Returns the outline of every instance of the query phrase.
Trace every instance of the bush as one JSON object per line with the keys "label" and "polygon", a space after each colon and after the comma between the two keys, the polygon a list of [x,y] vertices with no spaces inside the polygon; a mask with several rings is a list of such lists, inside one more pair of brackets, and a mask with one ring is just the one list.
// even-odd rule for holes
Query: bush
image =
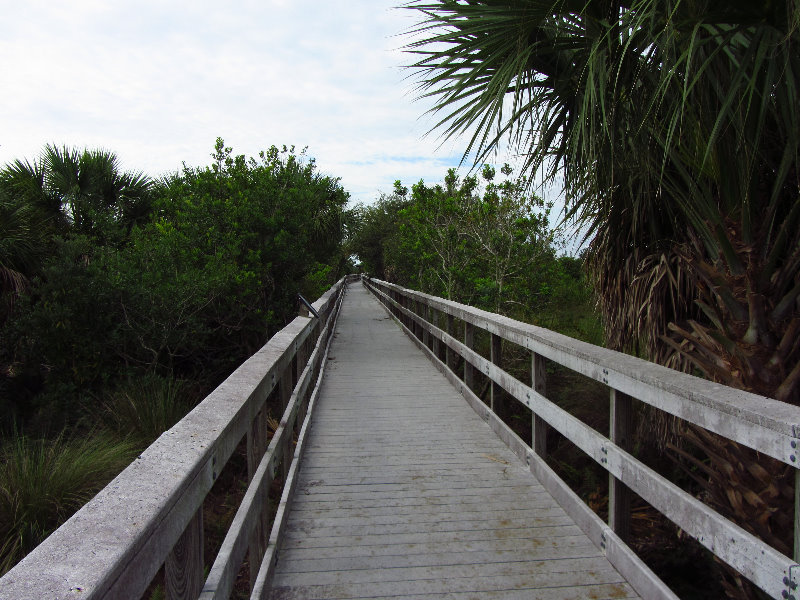
{"label": "bush", "polygon": [[53,439],[32,439],[16,431],[6,442],[0,451],[0,551],[0,576],[6,572],[66,520],[131,462],[137,452],[130,441],[119,441],[104,433],[72,438],[62,434]]}
{"label": "bush", "polygon": [[103,404],[102,419],[107,426],[143,448],[153,442],[160,434],[169,429],[182,418],[194,405],[189,385],[184,381],[149,375],[127,381],[111,394],[109,400]]}

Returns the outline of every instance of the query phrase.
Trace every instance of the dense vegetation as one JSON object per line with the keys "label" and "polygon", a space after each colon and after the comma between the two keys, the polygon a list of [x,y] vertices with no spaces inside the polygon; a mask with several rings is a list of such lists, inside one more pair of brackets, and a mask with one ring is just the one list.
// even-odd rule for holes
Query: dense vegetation
{"label": "dense vegetation", "polygon": [[362,270],[377,277],[436,295],[536,323],[553,324],[554,311],[563,317],[571,307],[575,310],[574,328],[562,321],[558,325],[572,334],[598,343],[602,342],[598,321],[590,316],[585,323],[580,319],[589,313],[590,294],[578,258],[556,255],[561,243],[560,236],[550,223],[550,206],[534,194],[529,194],[525,179],[512,179],[512,169],[506,165],[500,170],[505,180],[497,182],[495,169],[486,164],[479,175],[460,178],[452,168],[441,184],[427,185],[422,180],[409,189],[397,181],[393,192],[372,205],[358,208],[359,226],[350,243],[352,250],[360,258]]}
{"label": "dense vegetation", "polygon": [[[422,0],[409,4],[422,20],[410,50],[416,53],[421,94],[432,97],[446,135],[472,134],[468,148],[480,161],[506,139],[526,158],[526,173],[542,169],[552,177],[563,176],[569,212],[589,230],[588,265],[612,347],[641,353],[662,364],[699,373],[713,380],[800,405],[800,122],[797,110],[800,75],[800,6],[795,1],[735,2],[716,0],[518,0],[505,2]],[[661,432],[660,441],[693,473],[717,508],[786,554],[791,554],[792,469],[683,423],[662,421],[653,430]],[[755,597],[738,575],[729,575],[725,586],[730,597]]]}
{"label": "dense vegetation", "polygon": [[314,162],[292,148],[271,148],[255,158],[238,157],[218,139],[209,166],[190,168],[156,181],[138,173],[122,173],[113,153],[46,146],[39,161],[8,164],[0,173],[0,427],[3,439],[0,461],[0,573],[6,570],[126,465],[133,455],[171,425],[296,314],[297,292],[316,298],[351,267],[343,246],[351,216],[346,207],[348,196],[336,179],[318,173]]}
{"label": "dense vegetation", "polygon": [[415,184],[410,191],[397,182],[394,191],[373,205],[347,208],[348,196],[336,179],[318,174],[314,162],[293,149],[272,147],[257,158],[238,157],[218,139],[209,166],[184,169],[159,180],[121,171],[113,153],[47,146],[37,162],[16,161],[0,171],[0,300],[0,434],[0,574],[9,568],[117,473],[145,446],[180,419],[191,407],[296,314],[296,293],[314,298],[355,266],[379,276],[475,305],[529,319],[548,320],[565,303],[575,308],[572,333],[599,339],[599,323],[587,309],[589,294],[578,259],[556,256],[557,237],[549,223],[550,209],[504,166],[500,183],[489,165],[477,176],[460,177],[452,169],[438,185]]}
{"label": "dense vegetation", "polygon": [[[115,459],[90,461],[108,470],[92,478],[95,485],[180,415],[291,316],[296,292],[314,296],[349,269],[351,256],[380,278],[548,326],[599,343],[603,331],[588,313],[584,266],[598,300],[610,346],[724,383],[800,405],[800,120],[796,108],[800,82],[800,9],[796,2],[725,2],[721,0],[519,0],[506,2],[422,0],[407,5],[422,18],[413,44],[421,94],[432,97],[446,135],[471,134],[466,150],[479,166],[505,140],[526,159],[516,180],[505,167],[500,182],[491,166],[468,178],[449,171],[441,185],[398,185],[374,205],[346,209],[347,195],[336,180],[319,174],[303,153],[273,147],[254,160],[235,155],[218,140],[210,167],[189,168],[157,182],[137,173],[121,173],[112,153],[47,147],[39,161],[10,163],[0,174],[0,407],[5,437],[0,485],[1,569],[57,522],[25,516],[26,499],[43,495],[32,482],[56,455],[88,455],[95,450],[60,432],[66,428],[93,440],[112,432]],[[649,436],[695,479],[696,490],[747,529],[788,555],[791,542],[792,470],[694,427],[653,414]],[[529,192],[529,178],[539,170],[565,181],[568,213],[586,228],[589,246],[583,260],[558,256],[548,206]],[[724,584],[730,597],[753,598],[756,593],[736,574],[727,574]],[[569,324],[555,320],[560,308],[586,317]],[[64,448],[50,455],[37,440],[46,435]]]}

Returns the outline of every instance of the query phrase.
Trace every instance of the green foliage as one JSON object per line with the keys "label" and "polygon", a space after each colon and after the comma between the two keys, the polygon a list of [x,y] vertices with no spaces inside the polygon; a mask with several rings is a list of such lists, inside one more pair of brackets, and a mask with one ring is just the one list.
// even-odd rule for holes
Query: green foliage
{"label": "green foliage", "polygon": [[38,161],[32,163],[18,160],[6,166],[0,174],[0,186],[16,199],[39,213],[53,231],[65,235],[74,233],[88,236],[100,244],[122,242],[134,224],[146,222],[150,209],[152,181],[141,173],[122,172],[116,154],[103,150],[78,150],[47,145]]}
{"label": "green foliage", "polygon": [[129,439],[139,448],[145,448],[161,434],[169,429],[187,414],[194,404],[191,387],[187,382],[151,375],[128,379],[107,395],[100,414],[100,419],[107,428],[115,432],[121,438]]}
{"label": "green foliage", "polygon": [[[147,205],[151,213],[147,221],[130,220],[124,193],[114,203],[83,192],[62,197],[69,223],[64,236],[51,238],[51,250],[16,307],[14,318],[1,328],[0,387],[8,417],[64,424],[79,417],[80,410],[127,378],[155,375],[196,381],[207,388],[216,384],[295,315],[297,292],[313,298],[343,275],[349,265],[342,247],[350,220],[346,207],[348,196],[336,179],[318,174],[314,161],[290,148],[271,148],[256,159],[237,156],[218,139],[210,167],[184,169],[149,189]],[[9,189],[19,191],[18,201],[32,203],[35,196],[22,182],[49,198],[51,189],[33,184],[9,166]],[[53,153],[69,165],[95,164],[96,153]],[[111,221],[98,218],[105,209]]]}
{"label": "green foliage", "polygon": [[0,186],[0,326],[10,314],[15,298],[26,289],[30,279],[38,270],[41,259],[45,252],[45,239],[41,232],[43,223],[41,218],[32,207],[12,197]]}
{"label": "green foliage", "polygon": [[135,449],[132,443],[115,439],[103,433],[70,438],[62,434],[53,439],[33,439],[15,432],[0,449],[0,576],[37,545],[129,464],[135,455]]}
{"label": "green foliage", "polygon": [[480,162],[506,138],[525,158],[523,173],[543,170],[552,178],[564,178],[569,214],[582,222],[592,243],[587,257],[612,347],[644,352],[659,362],[683,369],[699,368],[710,378],[798,404],[800,396],[800,348],[785,352],[791,341],[784,337],[800,313],[788,309],[796,298],[800,257],[800,195],[796,181],[800,165],[800,121],[796,108],[800,82],[800,6],[795,2],[734,2],[694,0],[557,2],[524,0],[504,3],[425,1],[408,3],[423,21],[409,50],[416,53],[421,95],[432,97],[446,136],[472,133],[468,149]]}
{"label": "green foliage", "polygon": [[497,312],[530,318],[548,306],[558,294],[566,294],[565,282],[573,276],[565,272],[555,254],[554,246],[557,234],[549,226],[550,206],[534,195],[526,195],[526,180],[509,178],[513,171],[507,165],[500,170],[506,179],[497,182],[495,169],[488,165],[482,169],[481,178],[471,176],[461,179],[451,168],[442,184],[430,186],[420,181],[409,190],[396,181],[394,194],[382,198],[373,206],[361,208],[361,226],[350,247],[359,257],[365,270],[377,276],[413,288]]}

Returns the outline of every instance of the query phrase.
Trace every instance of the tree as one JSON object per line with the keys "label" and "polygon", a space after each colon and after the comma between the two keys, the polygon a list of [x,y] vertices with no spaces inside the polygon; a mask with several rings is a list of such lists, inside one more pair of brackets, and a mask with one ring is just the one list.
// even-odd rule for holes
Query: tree
{"label": "tree", "polygon": [[[430,186],[420,181],[409,190],[396,181],[394,194],[382,198],[375,206],[362,208],[361,226],[352,246],[367,268],[378,275],[423,291],[497,311],[518,313],[524,298],[538,297],[540,290],[535,288],[546,280],[539,268],[542,262],[554,262],[553,233],[549,228],[549,208],[538,196],[525,194],[525,181],[508,179],[500,183],[494,182],[495,170],[487,165],[482,172],[482,182],[475,176],[460,178],[453,168],[448,171],[442,184]],[[506,165],[502,172],[507,178],[513,172]]]}
{"label": "tree", "polygon": [[[128,377],[185,378],[205,388],[215,385],[295,315],[297,292],[314,299],[340,277],[347,267],[343,245],[349,218],[346,208],[348,196],[336,179],[319,174],[313,161],[292,149],[271,147],[256,159],[237,156],[219,139],[209,167],[187,168],[154,185],[147,201],[152,212],[146,221],[127,221],[124,199],[105,204],[90,194],[74,196],[65,212],[70,218],[66,235],[51,240],[51,250],[16,307],[14,317],[0,331],[1,386],[7,390],[8,415],[15,412],[22,420],[56,421],[75,417],[81,404],[94,405]],[[74,219],[71,205],[78,206],[86,218]],[[113,215],[107,221],[94,216]]]}
{"label": "tree", "polygon": [[[418,54],[421,94],[433,97],[446,136],[471,133],[468,149],[480,161],[506,138],[526,156],[526,173],[542,169],[551,177],[564,176],[569,214],[589,229],[587,262],[600,300],[611,347],[645,351],[653,360],[684,370],[697,369],[711,379],[800,405],[800,235],[798,91],[800,84],[800,5],[794,2],[763,3],[684,0],[620,2],[616,0],[414,2],[411,6],[426,16],[410,49]],[[706,483],[719,508],[788,554],[783,494],[791,489],[787,469],[693,429],[692,435],[717,469]],[[733,478],[722,476],[729,463],[769,470],[768,484],[741,471]],[[734,580],[729,593],[745,593]]]}
{"label": "tree", "polygon": [[4,322],[11,310],[15,298],[26,289],[33,274],[37,272],[41,258],[44,253],[45,241],[41,233],[41,221],[35,211],[30,206],[9,198],[6,192],[0,188],[0,325]]}
{"label": "tree", "polygon": [[63,235],[78,234],[91,236],[101,243],[119,243],[129,233],[134,224],[144,224],[149,217],[152,181],[141,173],[121,171],[117,155],[105,150],[79,150],[46,145],[39,160],[33,163],[17,160],[6,166],[0,176],[0,184],[8,194],[38,212],[41,217],[50,223],[53,232]]}

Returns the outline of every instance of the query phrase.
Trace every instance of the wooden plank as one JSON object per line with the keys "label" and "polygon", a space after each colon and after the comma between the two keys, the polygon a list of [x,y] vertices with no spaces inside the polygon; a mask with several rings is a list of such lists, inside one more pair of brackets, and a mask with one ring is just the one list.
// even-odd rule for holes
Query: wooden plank
{"label": "wooden plank", "polygon": [[[280,503],[275,517],[266,550],[261,560],[257,576],[251,590],[251,598],[266,598],[271,582],[281,541],[281,535],[286,526],[287,507],[297,485],[297,476],[311,423],[311,417],[318,395],[333,332],[341,305],[342,297],[340,296],[327,324],[321,333],[319,341],[303,374],[303,381],[311,381],[311,374],[316,372],[313,389],[308,397],[308,410],[300,432],[289,472],[285,481]],[[305,393],[298,388],[292,398],[300,404],[305,404]],[[265,485],[262,489],[267,490]]]}
{"label": "wooden plank", "polygon": [[[538,590],[534,593],[527,590],[518,591],[514,590],[479,591],[432,593],[424,595],[425,600],[474,600],[478,597],[482,600],[520,600],[524,598],[534,597],[538,600],[584,600],[588,598],[595,600],[605,600],[631,598],[638,598],[628,585],[621,584],[608,584],[604,585],[584,586],[567,589],[560,587]],[[333,588],[323,588],[317,591],[310,588],[298,588],[296,596],[293,590],[276,589],[272,598],[276,600],[295,600],[299,598],[314,600],[321,598],[332,599],[344,599],[355,598],[351,595],[343,595],[337,585]],[[420,593],[412,596],[399,596],[390,592],[386,595],[375,595],[369,596],[369,600],[396,600],[400,598],[420,598]]]}
{"label": "wooden plank", "polygon": [[165,564],[165,593],[168,600],[185,600],[196,598],[200,592],[203,582],[203,513],[201,507],[193,518],[167,558]]}
{"label": "wooden plank", "polygon": [[[601,560],[585,570],[587,579],[600,578],[594,585],[575,583],[580,561],[601,559],[601,552],[542,491],[540,486],[476,415],[472,414],[458,395],[385,317],[373,300],[356,288],[343,309],[342,328],[330,354],[337,359],[326,373],[295,492],[295,500],[290,507],[275,573],[273,597],[378,597],[392,591],[398,598],[440,594],[455,597],[477,586],[469,595],[487,597],[506,592],[512,583],[517,597],[530,595],[527,590],[541,590],[544,598],[556,588],[560,596],[612,593],[624,597],[633,593],[609,564]],[[414,374],[386,379],[383,375],[387,362]],[[513,569],[540,563],[538,584],[531,575],[535,567],[514,579]],[[406,572],[394,587],[391,574]],[[348,574],[367,577],[363,582],[352,581]],[[566,557],[579,561],[566,569]],[[533,587],[523,587],[522,577]],[[415,335],[416,345],[426,347]],[[436,449],[440,441],[447,450]]]}
{"label": "wooden plank", "polygon": [[[543,458],[547,456],[547,422],[532,410],[532,440],[531,447],[537,455]],[[546,363],[544,357],[534,352],[531,355],[531,387],[542,396],[546,397]]]}
{"label": "wooden plank", "polygon": [[[644,597],[653,598],[676,599],[674,595],[611,530],[606,528],[602,521],[549,468],[546,464],[495,415],[479,400],[477,396],[440,363],[428,354],[432,361],[464,397],[479,417],[487,422],[516,455],[527,462],[532,470],[565,508],[596,544],[602,544],[608,556],[614,559],[614,565],[621,569],[627,579],[635,584],[637,589],[642,591]],[[469,355],[479,358],[484,366],[491,364],[460,344]]]}
{"label": "wooden plank", "polygon": [[[633,439],[633,431],[632,398],[611,388],[610,393],[610,439],[619,447],[628,452],[632,451]],[[631,493],[629,488],[612,474],[609,474],[609,502],[608,513],[609,525],[619,538],[626,542],[630,542],[631,508]]]}
{"label": "wooden plank", "polygon": [[[474,370],[473,365],[469,362],[465,362],[464,367],[464,381],[467,387],[474,390]],[[474,326],[470,323],[465,323],[464,340],[464,345],[471,350],[474,346]],[[449,348],[453,346],[448,344]]]}
{"label": "wooden plank", "polygon": [[[439,339],[435,336],[430,336],[432,337],[430,346],[435,355],[441,359],[440,348],[440,343]],[[430,321],[433,328],[438,328],[438,322],[439,312],[435,310],[431,309],[430,312]]]}
{"label": "wooden plank", "polygon": [[[268,443],[267,418],[266,408],[262,408],[254,420],[248,433],[247,442],[248,483],[252,482],[261,461],[266,451]],[[268,505],[262,502],[262,507],[259,513],[256,524],[250,537],[248,552],[250,557],[255,557],[250,562],[250,578],[251,588],[255,581],[257,574],[256,566],[261,559],[266,548],[266,536],[269,520]]]}
{"label": "wooden plank", "polygon": [[549,359],[660,409],[792,465],[791,457],[794,453],[791,442],[800,439],[800,411],[798,407],[682,373],[628,355],[592,345],[542,328],[443,299],[389,284],[389,288],[396,289],[416,302],[421,302],[542,355]]}
{"label": "wooden plank", "polygon": [[[338,547],[429,543],[436,541],[444,544],[460,542],[479,542],[487,540],[486,527],[480,528],[472,527],[461,529],[448,528],[442,531],[431,531],[424,529],[416,532],[396,533],[389,538],[378,532],[379,528],[374,528],[374,533],[363,533],[359,535],[330,536],[324,534],[312,536],[303,535],[298,527],[287,528],[283,541],[287,547],[308,548]],[[543,524],[498,522],[498,540],[524,539],[529,541],[539,535],[543,535],[545,540],[579,535],[584,532],[573,522],[561,522],[563,518],[547,518]],[[291,511],[295,510],[294,503]]]}
{"label": "wooden plank", "polygon": [[[499,368],[502,368],[502,337],[492,334],[490,338],[490,361]],[[490,396],[490,409],[497,412],[499,408],[500,397],[502,390],[496,382],[492,381],[491,383]]]}
{"label": "wooden plank", "polygon": [[[444,343],[445,353],[445,363],[451,370],[455,368],[455,362],[454,360],[455,356],[451,348]],[[452,336],[454,332],[454,324],[455,318],[451,315],[446,315],[446,330],[447,334]]]}
{"label": "wooden plank", "polygon": [[[324,571],[318,572],[282,574],[275,579],[275,584],[279,586],[291,583],[302,585],[325,585],[354,583],[361,584],[400,581],[443,580],[448,577],[461,579],[490,577],[496,574],[496,567],[491,564],[478,564],[435,566],[429,565],[421,567],[400,567],[389,569],[367,569],[343,571]],[[523,560],[503,565],[502,576],[528,575],[533,576],[541,574],[570,572],[577,573],[591,571],[609,573],[607,561],[601,557],[587,557],[583,558],[556,559],[536,561],[532,560]]]}
{"label": "wooden plank", "polygon": [[[795,474],[794,493],[795,497],[794,508],[794,558],[795,562],[800,562],[800,469],[795,469]],[[798,579],[800,579],[800,575],[798,575]],[[800,584],[800,580],[796,583]]]}
{"label": "wooden plank", "polygon": [[[511,394],[541,415],[547,422],[665,515],[721,558],[770,594],[779,594],[784,590],[782,579],[791,577],[790,569],[792,561],[726,519],[641,463],[586,425],[455,340],[443,339],[446,343],[451,344],[468,360],[472,361],[493,380],[498,382]],[[443,337],[447,335],[443,332],[436,332]],[[485,417],[490,418],[491,410]]]}

